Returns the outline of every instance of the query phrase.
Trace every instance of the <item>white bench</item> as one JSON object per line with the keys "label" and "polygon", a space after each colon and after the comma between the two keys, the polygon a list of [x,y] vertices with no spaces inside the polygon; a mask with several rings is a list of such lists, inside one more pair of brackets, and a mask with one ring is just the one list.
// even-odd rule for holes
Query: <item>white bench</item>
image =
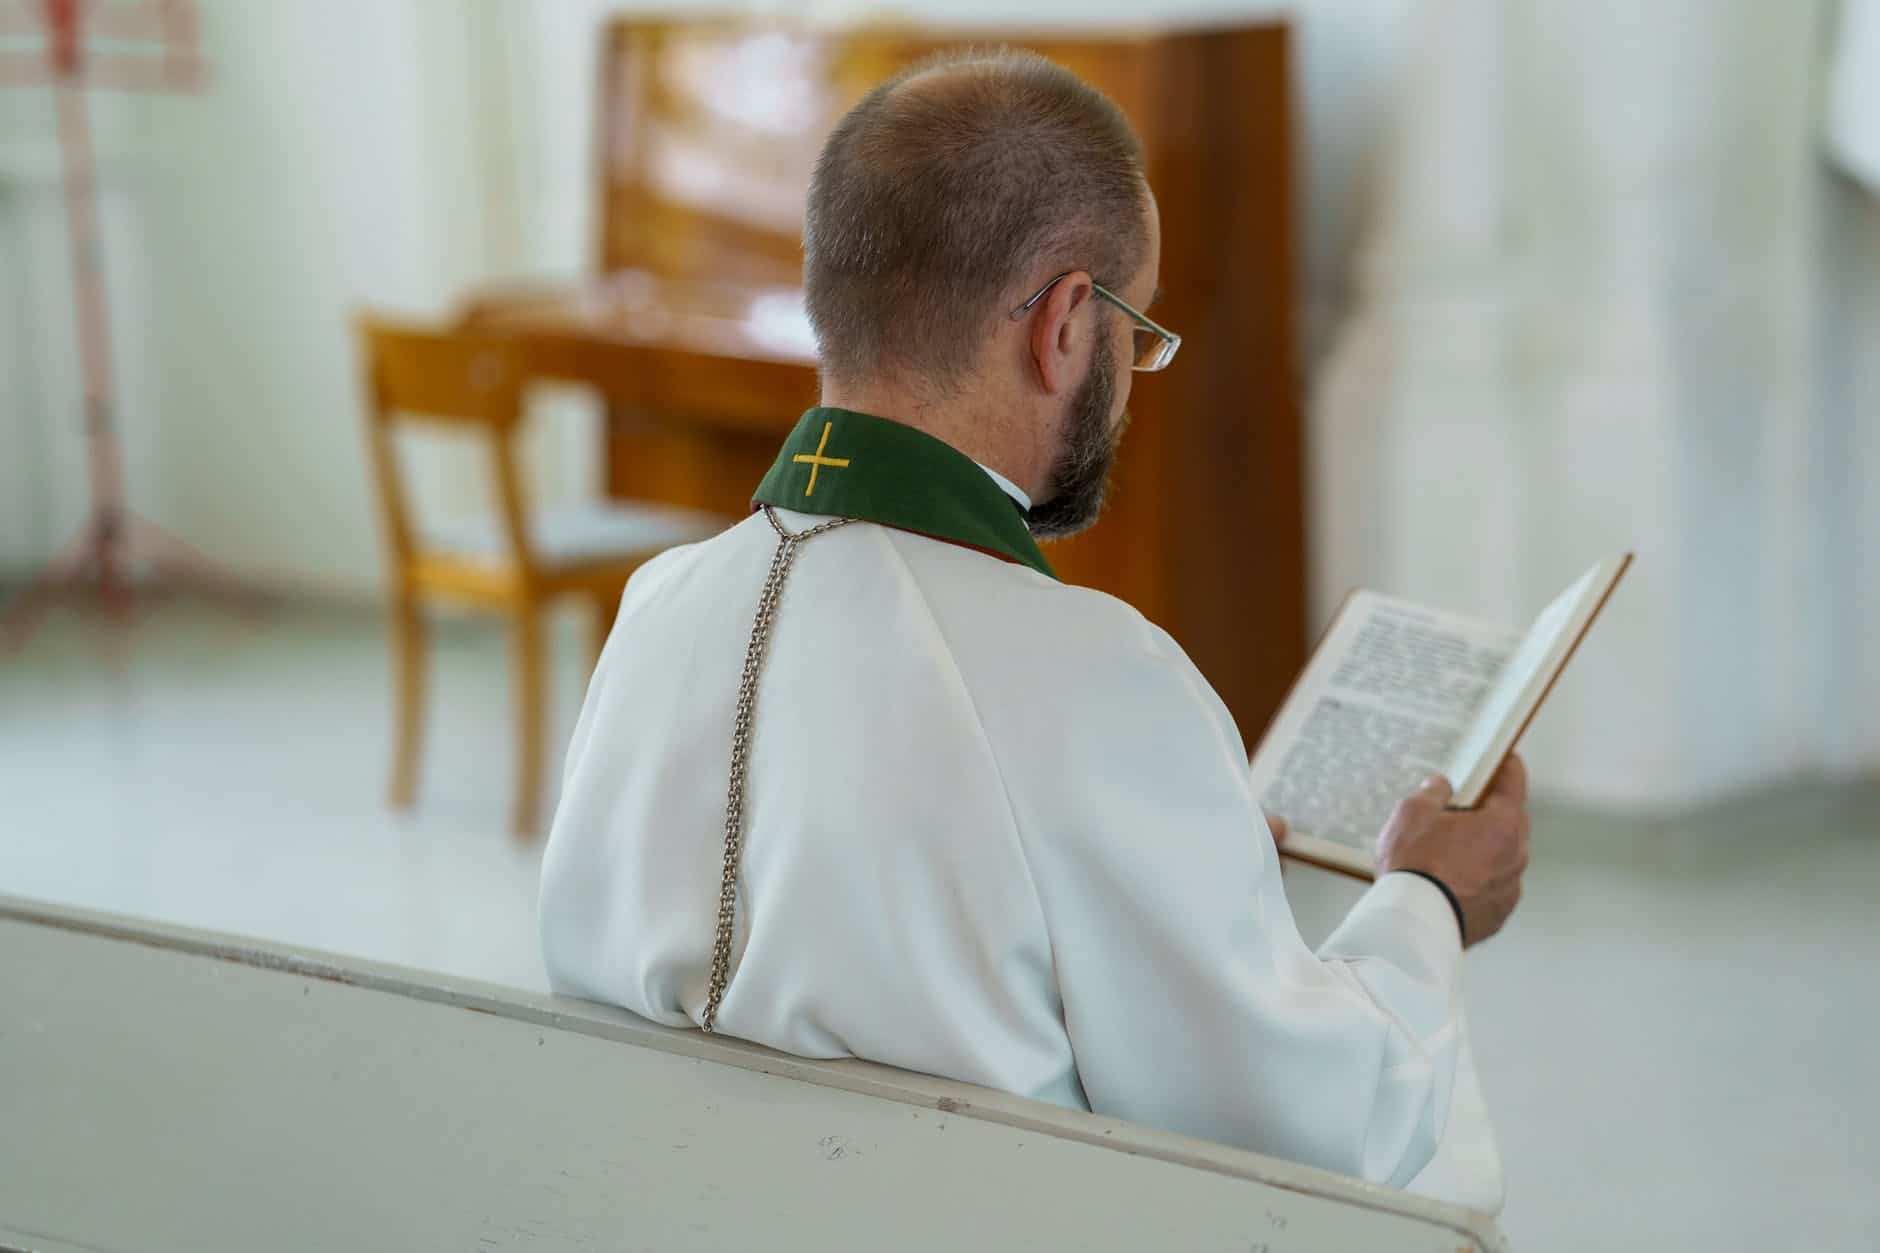
{"label": "white bench", "polygon": [[1214,1249],[1253,1253],[1494,1250],[1507,1246],[1489,1217],[1235,1149],[861,1062],[808,1062],[740,1043],[657,1027],[605,1007],[252,941],[0,897],[0,1248],[146,1253],[239,1250],[750,1249]]}

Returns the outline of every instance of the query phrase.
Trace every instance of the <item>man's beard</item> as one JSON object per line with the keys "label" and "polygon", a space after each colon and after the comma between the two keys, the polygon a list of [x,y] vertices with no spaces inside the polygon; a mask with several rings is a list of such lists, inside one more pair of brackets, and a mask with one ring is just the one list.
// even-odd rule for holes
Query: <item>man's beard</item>
{"label": "man's beard", "polygon": [[1110,428],[1110,414],[1115,400],[1115,355],[1108,340],[1099,340],[1094,349],[1090,371],[1069,404],[1062,450],[1049,476],[1049,498],[1031,509],[1027,519],[1030,530],[1040,540],[1074,535],[1095,523],[1106,498],[1109,476],[1128,417],[1124,414],[1113,432]]}

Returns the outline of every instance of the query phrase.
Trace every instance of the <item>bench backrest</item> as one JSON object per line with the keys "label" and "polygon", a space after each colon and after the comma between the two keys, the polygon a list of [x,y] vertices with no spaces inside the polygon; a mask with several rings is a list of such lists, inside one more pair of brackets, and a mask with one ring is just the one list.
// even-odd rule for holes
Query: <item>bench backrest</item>
{"label": "bench backrest", "polygon": [[657,1027],[601,1006],[0,896],[0,1247],[177,1251],[394,1248],[414,1253],[530,1245],[559,1248],[1233,1249],[1299,1252],[1402,1249],[1441,1253],[1505,1247],[1487,1217],[1221,1146],[860,1062],[806,1062],[740,1043]]}

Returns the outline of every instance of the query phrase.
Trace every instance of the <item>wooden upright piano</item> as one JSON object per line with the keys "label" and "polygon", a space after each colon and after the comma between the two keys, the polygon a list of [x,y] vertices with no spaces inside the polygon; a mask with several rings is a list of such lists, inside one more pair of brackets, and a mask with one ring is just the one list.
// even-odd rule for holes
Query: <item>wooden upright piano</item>
{"label": "wooden upright piano", "polygon": [[909,28],[829,28],[636,16],[615,20],[605,36],[596,145],[599,201],[597,279],[583,291],[478,297],[465,316],[528,336],[546,374],[595,386],[608,404],[604,451],[610,492],[740,515],[790,426],[818,398],[813,349],[799,294],[801,206],[817,150],[831,125],[870,85],[940,48],[998,43],[1035,48],[1100,87],[1124,109],[1141,137],[1164,228],[1158,320],[1185,336],[1182,355],[1166,373],[1138,377],[1109,510],[1094,530],[1046,550],[1062,577],[1119,595],[1177,638],[1223,697],[1249,741],[1260,733],[1304,661],[1306,649],[1301,425],[1293,324],[1292,166],[1287,27],[1275,22],[1229,29],[993,36]]}

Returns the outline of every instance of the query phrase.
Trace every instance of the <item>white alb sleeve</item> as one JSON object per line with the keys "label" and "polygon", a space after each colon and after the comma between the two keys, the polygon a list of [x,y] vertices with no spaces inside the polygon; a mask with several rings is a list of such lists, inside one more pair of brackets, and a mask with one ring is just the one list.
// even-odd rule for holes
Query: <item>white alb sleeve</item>
{"label": "white alb sleeve", "polygon": [[1458,1052],[1460,936],[1442,891],[1414,875],[1387,875],[1368,891],[1317,955],[1304,945],[1283,890],[1276,852],[1250,789],[1244,748],[1226,709],[1173,641],[1145,623],[1141,648],[1121,657],[1086,692],[1048,714],[1055,741],[1041,760],[1045,774],[1012,789],[1015,814],[1049,931],[1065,1019],[1084,1092],[1094,1110],[1398,1186],[1408,1183],[1430,1159],[1445,1130]]}

